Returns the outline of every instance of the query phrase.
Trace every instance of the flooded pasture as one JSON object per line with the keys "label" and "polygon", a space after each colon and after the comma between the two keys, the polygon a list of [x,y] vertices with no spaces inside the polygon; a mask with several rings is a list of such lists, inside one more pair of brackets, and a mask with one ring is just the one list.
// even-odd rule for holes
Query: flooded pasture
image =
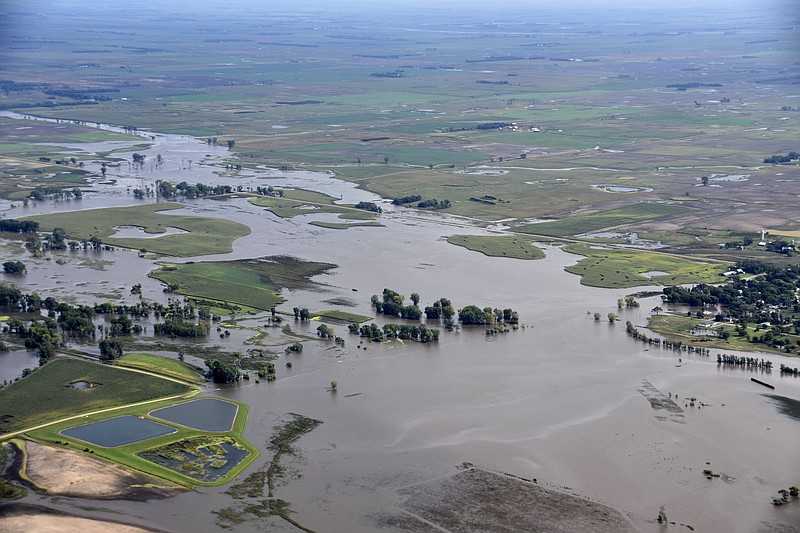
{"label": "flooded pasture", "polygon": [[[324,421],[297,441],[298,454],[288,458],[288,474],[278,481],[274,495],[289,504],[293,519],[312,531],[388,531],[374,517],[395,510],[404,488],[454,474],[462,462],[568,488],[623,512],[638,531],[661,531],[654,519],[663,505],[670,518],[701,531],[798,531],[800,506],[773,507],[769,502],[779,489],[798,484],[800,425],[742,371],[722,368],[710,357],[653,347],[630,338],[625,331],[625,320],[643,328],[650,309],[662,303],[659,297],[641,298],[641,307],[618,310],[616,301],[630,291],[585,287],[563,268],[579,258],[545,244],[546,260],[528,261],[487,257],[447,243],[443,238],[456,233],[484,233],[462,218],[397,208],[379,216],[383,227],[336,230],[308,225],[311,220],[335,220],[335,215],[309,213],[285,220],[240,199],[187,201],[179,213],[218,217],[248,224],[254,232],[236,241],[230,254],[190,258],[194,261],[289,255],[339,266],[314,280],[321,284],[317,290],[284,291],[283,309],[306,307],[314,311],[331,307],[326,301],[348,301],[348,312],[373,315],[369,297],[388,287],[403,294],[420,293],[422,306],[444,296],[456,306],[510,307],[519,312],[523,328],[492,336],[477,326],[442,332],[439,343],[370,342],[348,333],[343,325],[330,326],[346,341],[343,348],[322,340],[304,340],[304,352],[278,358],[275,382],[245,381],[221,388],[214,394],[251,405],[245,435],[263,454],[242,476],[264,469],[269,465],[268,447],[275,428],[289,412]],[[15,281],[25,289],[86,303],[97,300],[96,293],[113,293],[118,301],[136,302],[128,287],[141,282],[143,298],[165,301],[160,283],[145,277],[154,262],[127,250],[110,252],[64,252],[64,261],[25,258],[29,273]],[[168,531],[216,529],[216,511],[232,504],[223,486],[150,502],[108,501],[93,517],[109,517]],[[325,173],[256,171],[246,178],[227,178],[209,162],[208,168],[183,169],[193,182],[248,183],[302,186],[353,202],[376,198]],[[190,152],[206,153],[207,145],[179,136],[156,136],[163,158],[176,164]],[[782,398],[800,399],[800,379],[775,372],[764,377]],[[98,186],[95,196],[82,199],[83,208],[128,204],[134,200],[113,186],[108,195]],[[271,518],[239,524],[236,531],[282,530],[286,524]],[[237,351],[252,332],[234,332],[228,339],[209,339],[209,343]],[[288,320],[295,334],[314,338],[318,323]],[[162,176],[155,170],[119,177],[133,182]],[[77,513],[78,501],[46,502],[54,508]],[[670,399],[682,413],[655,408],[652,399]],[[73,207],[41,203],[29,208],[31,214]],[[619,313],[621,322],[593,321],[594,313]],[[708,480],[702,471],[710,466],[727,479]],[[781,355],[758,354],[779,366]],[[46,500],[33,494],[27,500],[40,503]],[[280,333],[265,332],[273,341]],[[694,407],[683,401],[698,398]]]}

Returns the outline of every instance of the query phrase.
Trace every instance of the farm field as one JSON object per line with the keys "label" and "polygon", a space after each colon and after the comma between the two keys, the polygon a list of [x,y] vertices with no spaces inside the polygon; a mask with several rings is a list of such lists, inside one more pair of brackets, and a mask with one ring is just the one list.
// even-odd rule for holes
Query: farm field
{"label": "farm field", "polygon": [[[0,390],[0,430],[4,433],[21,429],[64,417],[100,409],[108,408],[170,396],[189,393],[192,389],[189,385],[75,359],[59,358],[45,365],[23,380]],[[83,390],[72,388],[70,383],[85,382],[94,385]]]}
{"label": "farm field", "polygon": [[[0,119],[7,134],[0,150],[11,165],[0,169],[21,184],[85,184],[97,175],[97,165],[44,167],[39,157],[55,159],[59,152],[47,143],[69,143],[79,162],[127,163],[130,152],[82,152],[75,145],[133,139],[138,129],[187,134],[230,145],[239,166],[249,170],[263,167],[329,170],[389,199],[415,194],[452,202],[449,212],[486,221],[514,218],[509,224],[530,232],[528,218],[562,220],[546,234],[570,233],[568,218],[605,213],[641,232],[685,226],[752,232],[771,228],[800,229],[791,204],[798,181],[797,165],[763,165],[765,157],[794,150],[800,127],[788,100],[791,81],[778,67],[792,59],[785,48],[769,44],[792,38],[781,28],[777,38],[764,13],[755,13],[726,34],[724,47],[697,22],[675,15],[660,22],[675,33],[660,31],[642,38],[594,19],[581,35],[558,28],[555,12],[539,11],[534,19],[519,19],[516,33],[487,28],[480,36],[447,33],[451,27],[474,28],[469,14],[438,13],[411,35],[406,29],[374,24],[375,15],[329,15],[333,24],[318,32],[313,14],[275,8],[274,19],[242,22],[218,15],[214,37],[189,20],[153,21],[130,30],[126,16],[105,19],[106,33],[83,32],[71,16],[35,21],[41,32],[58,23],[59,43],[37,42],[34,50],[18,46],[6,51],[9,76],[41,67],[43,57],[61,58],[60,79],[65,88],[56,92],[43,82],[11,83],[2,107],[60,119],[92,120],[126,126],[126,132],[92,133],[78,124],[29,124]],[[647,218],[628,219],[620,208],[633,204],[668,202],[675,206],[654,224]],[[269,199],[257,199],[280,216],[291,216],[291,205]],[[716,68],[708,56],[718,54],[737,67]],[[3,194],[21,200],[22,190],[6,183]],[[687,248],[667,234],[666,245]],[[485,196],[501,199],[490,203],[470,201]],[[761,201],[765,194],[773,198],[767,210]],[[704,175],[713,179],[706,187],[700,181]],[[337,209],[318,206],[320,214]],[[19,14],[22,27],[32,22]]]}

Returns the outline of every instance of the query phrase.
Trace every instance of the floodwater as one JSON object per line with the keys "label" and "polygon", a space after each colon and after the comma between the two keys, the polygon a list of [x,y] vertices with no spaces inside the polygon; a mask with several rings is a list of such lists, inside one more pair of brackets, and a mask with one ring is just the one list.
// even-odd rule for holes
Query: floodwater
{"label": "floodwater", "polygon": [[[590,289],[562,269],[579,258],[545,245],[547,259],[536,261],[490,258],[444,242],[453,233],[484,233],[464,220],[439,213],[418,213],[400,208],[379,216],[385,227],[333,230],[307,225],[311,220],[334,220],[334,215],[310,213],[285,221],[240,199],[223,202],[207,200],[186,201],[186,212],[244,222],[254,233],[237,241],[231,254],[190,260],[239,258],[284,254],[337,264],[338,268],[316,280],[325,285],[318,291],[285,292],[285,308],[327,309],[332,298],[350,301],[349,312],[372,314],[368,300],[387,286],[403,294],[420,293],[423,306],[445,296],[458,308],[471,304],[517,310],[525,328],[488,337],[480,327],[443,332],[439,343],[368,343],[333,325],[346,342],[344,350],[324,341],[305,341],[305,351],[277,360],[278,379],[271,383],[242,382],[214,393],[251,405],[245,437],[262,450],[262,455],[243,475],[266,467],[271,454],[265,449],[276,427],[296,413],[324,422],[297,442],[298,456],[284,456],[288,474],[279,481],[274,495],[290,503],[293,519],[316,532],[379,530],[375,515],[394,511],[399,488],[452,473],[464,462],[562,486],[615,507],[626,514],[641,531],[662,531],[654,520],[663,505],[670,519],[704,532],[798,531],[800,505],[771,506],[777,490],[798,484],[800,424],[763,394],[768,390],[750,381],[751,373],[717,366],[715,358],[651,347],[626,336],[625,320],[643,328],[650,309],[662,303],[658,297],[642,299],[640,308],[617,310],[616,301],[631,290]],[[75,509],[81,503],[66,499],[56,503],[32,494],[27,501],[86,515],[129,521],[168,531],[208,531],[216,529],[214,511],[235,504],[221,487],[203,489],[158,502],[103,502],[108,513]],[[165,299],[157,283],[143,277],[152,264],[130,252],[119,251],[96,256],[105,263],[101,273],[78,265],[82,251],[64,265],[32,260],[22,286],[39,288],[43,295],[75,292],[52,279],[86,282],[77,299],[91,301],[90,292],[102,279],[126,301],[134,298],[123,288],[140,281],[146,298]],[[273,172],[265,169],[262,184],[301,183],[343,198],[376,198],[326,174]],[[759,377],[775,386],[774,395],[800,399],[800,379],[775,372]],[[654,390],[674,398],[683,413],[655,410],[642,392]],[[236,526],[237,531],[292,530],[285,522],[259,519]],[[594,321],[593,312],[618,312],[622,322]],[[111,204],[100,191],[94,199],[83,199],[84,208]],[[296,331],[313,336],[317,323],[290,323]],[[242,336],[225,341],[227,349],[241,349]],[[725,476],[709,480],[701,473],[708,467]],[[761,354],[777,368],[783,357]],[[338,381],[338,392],[328,390],[332,379]],[[692,408],[686,398],[698,398]],[[164,149],[164,159],[175,159]]]}

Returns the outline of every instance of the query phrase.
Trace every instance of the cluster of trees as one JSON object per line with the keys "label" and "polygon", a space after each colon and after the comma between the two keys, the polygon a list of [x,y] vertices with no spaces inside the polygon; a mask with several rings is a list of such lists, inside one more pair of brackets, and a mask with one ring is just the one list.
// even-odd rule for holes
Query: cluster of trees
{"label": "cluster of trees", "polygon": [[393,205],[401,205],[416,202],[422,201],[422,196],[418,195],[411,195],[407,196],[393,199],[392,202]]}
{"label": "cluster of trees", "polygon": [[373,202],[362,201],[355,204],[355,208],[377,213],[382,213],[382,209],[376,204]]}
{"label": "cluster of trees", "polygon": [[300,321],[310,320],[311,314],[309,310],[305,308],[294,307],[293,310],[294,316],[296,320],[302,320]]}
{"label": "cluster of trees", "polygon": [[435,199],[428,199],[417,204],[417,207],[421,209],[427,208],[431,208],[435,210],[451,208],[451,202],[447,199],[440,202]]}
{"label": "cluster of trees", "polygon": [[170,198],[180,196],[190,199],[213,195],[219,195],[230,194],[235,190],[232,186],[226,185],[209,185],[198,183],[193,185],[189,184],[185,181],[175,184],[165,181],[159,180],[156,184],[158,195],[165,198]]}
{"label": "cluster of trees", "polygon": [[387,288],[384,288],[381,299],[376,295],[372,295],[371,300],[372,306],[375,307],[377,313],[413,320],[417,320],[421,318],[422,312],[418,306],[419,300],[419,296],[416,292],[411,294],[412,305],[403,305],[405,297],[397,292]]}
{"label": "cluster of trees", "polygon": [[800,153],[794,151],[790,151],[787,155],[773,155],[764,159],[763,162],[769,164],[777,164],[788,163],[800,159]]}
{"label": "cluster of trees", "polygon": [[100,353],[103,360],[113,360],[123,356],[123,351],[122,346],[118,340],[106,339],[102,339],[99,344]]}
{"label": "cluster of trees", "polygon": [[16,233],[36,233],[39,229],[39,223],[34,221],[10,219],[0,219],[0,231]]}
{"label": "cluster of trees", "polygon": [[[800,266],[794,265],[781,267],[757,261],[747,260],[737,263],[736,267],[748,274],[759,275],[750,277],[733,276],[731,283],[718,286],[699,284],[689,289],[681,287],[666,287],[662,297],[665,301],[701,307],[722,305],[726,314],[720,313],[714,318],[719,321],[730,319],[736,324],[735,333],[753,342],[766,344],[772,347],[791,350],[791,339],[786,337],[786,333],[800,334],[800,319],[795,318],[800,312],[800,303],[797,296],[800,285]],[[756,332],[763,328],[764,334],[749,336],[747,323],[765,324],[756,328]]]}
{"label": "cluster of trees", "polygon": [[350,333],[357,333],[362,337],[366,337],[374,341],[381,341],[388,339],[416,340],[424,343],[431,342],[435,342],[439,340],[439,330],[434,328],[429,328],[423,324],[397,324],[391,323],[385,324],[382,328],[373,323],[360,326],[354,323],[348,326]]}
{"label": "cluster of trees", "polygon": [[[103,249],[103,244],[101,239],[95,235],[87,240],[75,241],[77,240],[67,241],[66,231],[62,228],[54,228],[53,233],[46,234],[42,237],[38,234],[34,233],[27,238],[24,246],[31,252],[34,257],[39,257],[48,251],[66,250],[68,248],[74,251],[79,249],[90,250],[99,250]],[[111,247],[105,246],[105,249],[111,250]]]}
{"label": "cluster of trees", "polygon": [[26,272],[26,267],[24,263],[20,261],[7,261],[3,263],[3,269],[5,273],[12,274],[21,274]]}
{"label": "cluster of trees", "polygon": [[63,199],[70,198],[81,199],[83,194],[80,188],[75,187],[70,190],[62,187],[39,187],[32,190],[28,196],[31,200],[38,201],[43,201],[49,198]]}
{"label": "cluster of trees", "polygon": [[205,362],[209,369],[206,376],[215,383],[232,383],[238,381],[241,376],[239,370],[232,364],[217,360],[213,360]]}
{"label": "cluster of trees", "polygon": [[446,298],[440,298],[432,303],[432,305],[425,307],[424,312],[427,319],[439,319],[443,318],[446,320],[451,320],[455,315],[455,310],[450,300]]}
{"label": "cluster of trees", "polygon": [[207,335],[209,331],[209,325],[203,321],[194,323],[174,318],[170,318],[163,322],[154,324],[153,327],[154,334],[159,335],[167,335],[181,337],[202,337]]}
{"label": "cluster of trees", "polygon": [[519,323],[518,313],[510,308],[501,310],[497,308],[486,307],[482,309],[474,305],[468,305],[458,311],[458,321],[465,325],[489,325],[502,323],[515,325]]}

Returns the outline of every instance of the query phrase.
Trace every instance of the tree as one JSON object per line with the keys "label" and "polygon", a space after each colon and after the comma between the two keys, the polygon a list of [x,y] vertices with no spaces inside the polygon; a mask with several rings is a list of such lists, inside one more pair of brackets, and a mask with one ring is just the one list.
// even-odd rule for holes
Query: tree
{"label": "tree", "polygon": [[26,267],[24,263],[20,261],[5,261],[3,265],[4,272],[10,274],[21,274],[26,272]]}
{"label": "tree", "polygon": [[418,306],[420,299],[420,295],[417,293],[411,293],[410,298],[412,301],[414,306]]}
{"label": "tree", "polygon": [[214,383],[232,383],[240,379],[240,372],[231,364],[216,360],[211,361],[206,361],[206,364],[209,368],[208,376],[211,378]]}
{"label": "tree", "polygon": [[614,323],[617,319],[617,314],[612,312],[609,312],[607,316],[610,323]]}
{"label": "tree", "polygon": [[122,347],[119,341],[113,340],[105,339],[99,342],[99,346],[101,355],[101,359],[108,360],[113,360],[118,358],[122,356],[123,352]]}
{"label": "tree", "polygon": [[599,321],[601,318],[601,314],[599,312],[595,312],[594,315],[594,319],[595,321]]}
{"label": "tree", "polygon": [[334,330],[325,324],[321,324],[317,329],[317,333],[320,337],[328,339],[333,338],[335,334]]}
{"label": "tree", "polygon": [[228,148],[232,150],[235,145],[235,140],[228,140],[227,143]]}
{"label": "tree", "polygon": [[337,381],[336,380],[332,380],[330,383],[331,392],[336,392],[338,385]]}
{"label": "tree", "polygon": [[708,186],[709,182],[709,177],[707,176],[703,176],[702,175],[701,180],[703,186]]}

